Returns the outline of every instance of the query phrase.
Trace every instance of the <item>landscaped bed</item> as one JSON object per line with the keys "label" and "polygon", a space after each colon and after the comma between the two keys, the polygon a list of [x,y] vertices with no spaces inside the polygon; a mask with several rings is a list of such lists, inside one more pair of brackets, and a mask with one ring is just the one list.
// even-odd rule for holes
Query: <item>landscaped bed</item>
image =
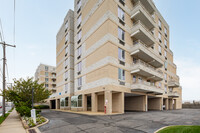
{"label": "landscaped bed", "polygon": [[172,126],[165,128],[157,132],[158,133],[200,133],[200,126]]}
{"label": "landscaped bed", "polygon": [[23,123],[25,128],[31,128],[42,124],[46,122],[47,120],[45,118],[38,114],[36,118],[36,123],[34,123],[33,119],[30,117],[24,117],[26,116],[22,117],[22,121]]}
{"label": "landscaped bed", "polygon": [[3,124],[3,122],[7,117],[9,114],[10,113],[6,113],[4,118],[2,115],[0,118],[0,126],[2,122]]}

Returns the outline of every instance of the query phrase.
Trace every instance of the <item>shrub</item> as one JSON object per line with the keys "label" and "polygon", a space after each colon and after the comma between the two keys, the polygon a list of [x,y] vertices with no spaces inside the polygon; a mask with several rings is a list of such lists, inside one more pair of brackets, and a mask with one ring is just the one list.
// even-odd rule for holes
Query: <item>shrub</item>
{"label": "shrub", "polygon": [[31,108],[30,108],[26,106],[24,106],[18,107],[20,106],[16,107],[17,112],[21,115],[19,116],[25,116],[30,117],[31,115]]}
{"label": "shrub", "polygon": [[35,105],[34,108],[37,109],[49,109],[49,105]]}

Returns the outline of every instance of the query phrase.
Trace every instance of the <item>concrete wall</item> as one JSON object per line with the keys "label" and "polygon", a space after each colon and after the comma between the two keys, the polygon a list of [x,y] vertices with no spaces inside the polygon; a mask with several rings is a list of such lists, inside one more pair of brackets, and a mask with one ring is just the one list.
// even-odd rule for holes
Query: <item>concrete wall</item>
{"label": "concrete wall", "polygon": [[163,101],[162,98],[148,98],[148,110],[162,110],[162,107],[163,103],[162,105]]}

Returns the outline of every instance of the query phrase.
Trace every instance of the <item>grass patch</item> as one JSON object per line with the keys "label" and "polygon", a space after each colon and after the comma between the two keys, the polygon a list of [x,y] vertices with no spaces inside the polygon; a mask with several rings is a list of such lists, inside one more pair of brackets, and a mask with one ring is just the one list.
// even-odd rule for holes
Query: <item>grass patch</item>
{"label": "grass patch", "polygon": [[2,115],[0,118],[0,126],[2,122],[3,124],[3,122],[7,117],[9,114],[10,113],[6,113],[4,118]]}
{"label": "grass patch", "polygon": [[158,132],[159,133],[200,133],[200,126],[172,126],[170,127],[164,128],[164,129]]}

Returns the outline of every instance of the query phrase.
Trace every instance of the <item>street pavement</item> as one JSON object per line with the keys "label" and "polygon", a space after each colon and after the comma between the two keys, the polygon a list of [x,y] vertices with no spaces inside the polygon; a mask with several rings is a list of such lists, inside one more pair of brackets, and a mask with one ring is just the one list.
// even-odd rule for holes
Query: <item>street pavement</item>
{"label": "street pavement", "polygon": [[42,110],[42,115],[50,120],[49,123],[43,126],[39,127],[40,131],[43,133],[153,133],[157,130],[165,126],[174,125],[200,125],[200,109],[183,109],[183,110],[161,111],[138,112],[128,112],[122,115],[104,116],[90,116],[70,113],[66,112],[62,112],[50,110]]}
{"label": "street pavement", "polygon": [[[12,107],[6,107],[6,112],[8,112],[11,108]],[[0,110],[0,117],[2,114],[2,107]]]}

